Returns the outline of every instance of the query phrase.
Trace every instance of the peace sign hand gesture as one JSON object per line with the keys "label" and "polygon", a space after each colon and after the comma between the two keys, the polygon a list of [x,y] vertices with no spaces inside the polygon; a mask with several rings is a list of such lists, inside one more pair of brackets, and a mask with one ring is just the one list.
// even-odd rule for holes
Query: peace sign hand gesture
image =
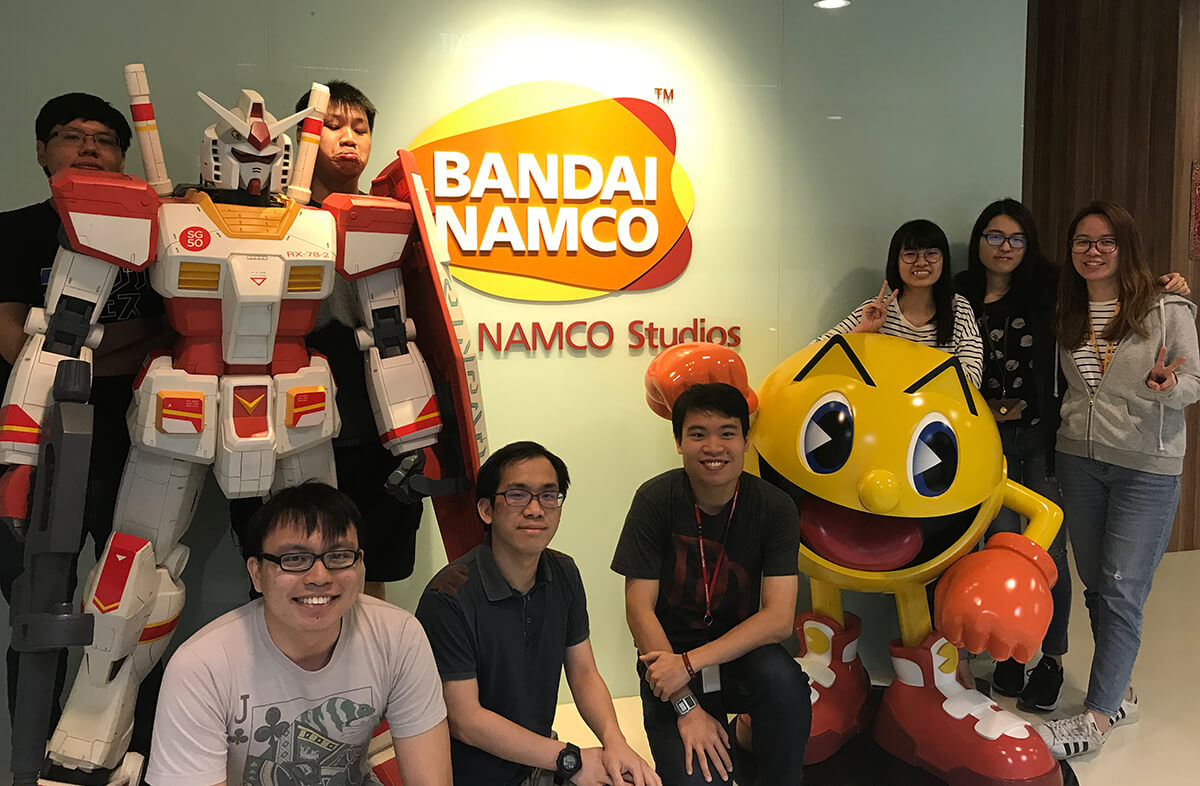
{"label": "peace sign hand gesture", "polygon": [[887,292],[887,281],[882,284],[879,294],[876,299],[865,304],[862,308],[862,312],[859,324],[850,332],[865,333],[878,333],[885,323],[888,309],[891,304],[896,298],[899,290],[893,290],[889,296]]}
{"label": "peace sign hand gesture", "polygon": [[1171,362],[1164,365],[1166,357],[1166,346],[1160,348],[1155,364],[1146,377],[1146,384],[1150,389],[1162,392],[1170,391],[1178,381],[1174,371],[1187,359],[1182,356]]}

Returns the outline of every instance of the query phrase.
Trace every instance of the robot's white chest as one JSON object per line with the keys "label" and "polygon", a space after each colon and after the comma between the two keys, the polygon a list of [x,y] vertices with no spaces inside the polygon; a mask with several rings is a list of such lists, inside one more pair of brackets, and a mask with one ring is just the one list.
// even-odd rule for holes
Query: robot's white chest
{"label": "robot's white chest", "polygon": [[181,332],[197,330],[206,335],[221,335],[223,360],[230,364],[263,364],[270,360],[285,300],[321,301],[331,293],[335,272],[336,238],[333,216],[321,210],[302,210],[289,216],[287,208],[254,208],[226,205],[208,206],[192,203],[169,203],[161,206],[157,263],[151,267],[151,284],[165,299],[188,299],[174,302],[172,320]]}

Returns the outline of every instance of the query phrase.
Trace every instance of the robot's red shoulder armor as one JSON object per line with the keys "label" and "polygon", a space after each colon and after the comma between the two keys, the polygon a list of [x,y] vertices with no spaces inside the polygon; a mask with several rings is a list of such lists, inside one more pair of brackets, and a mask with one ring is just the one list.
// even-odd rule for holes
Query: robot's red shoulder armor
{"label": "robot's red shoulder armor", "polygon": [[337,231],[337,268],[342,277],[354,279],[397,265],[407,246],[414,226],[413,210],[409,204],[391,198],[356,194],[333,194],[325,199],[321,206],[335,216]]}
{"label": "robot's red shoulder armor", "polygon": [[143,270],[154,258],[157,246],[157,214],[161,199],[146,182],[136,177],[118,173],[65,169],[55,174],[51,181],[53,199],[73,250],[131,270]]}

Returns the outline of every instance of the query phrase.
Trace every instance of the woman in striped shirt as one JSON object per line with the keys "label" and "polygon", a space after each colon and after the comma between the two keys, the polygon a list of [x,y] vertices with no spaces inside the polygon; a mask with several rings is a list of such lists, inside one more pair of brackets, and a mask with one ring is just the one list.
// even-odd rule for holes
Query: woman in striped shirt
{"label": "woman in striped shirt", "polygon": [[1162,293],[1144,258],[1136,225],[1128,212],[1111,202],[1097,201],[1082,210],[1070,224],[1066,246],[1072,263],[1061,269],[1056,326],[1060,362],[1067,381],[1057,438],[1056,468],[1062,492],[1064,516],[1088,608],[1095,647],[1083,712],[1038,728],[1055,757],[1066,758],[1098,749],[1114,725],[1134,719],[1140,709],[1130,679],[1140,644],[1143,609],[1155,571],[1167,547],[1180,492],[1180,476],[1186,444],[1184,408],[1200,398],[1195,304],[1179,295]]}
{"label": "woman in striped shirt", "polygon": [[818,340],[823,340],[837,333],[874,332],[900,337],[954,354],[967,377],[978,388],[982,373],[982,343],[971,307],[966,299],[956,294],[949,274],[945,272],[950,266],[949,246],[945,233],[933,222],[919,218],[901,225],[892,237],[886,268],[886,280],[877,297],[864,303]]}

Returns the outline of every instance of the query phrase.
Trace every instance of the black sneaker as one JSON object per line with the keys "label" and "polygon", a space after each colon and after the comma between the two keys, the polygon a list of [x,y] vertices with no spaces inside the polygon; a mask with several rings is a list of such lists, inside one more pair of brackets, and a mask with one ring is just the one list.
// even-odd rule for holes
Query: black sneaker
{"label": "black sneaker", "polygon": [[1064,678],[1062,665],[1054,658],[1043,655],[1040,661],[1029,673],[1029,679],[1021,693],[1017,705],[1019,710],[1042,713],[1054,711],[1057,707],[1061,693]]}
{"label": "black sneaker", "polygon": [[992,681],[992,688],[997,694],[1010,697],[1021,695],[1025,680],[1025,665],[1014,659],[1009,659],[995,663]]}

